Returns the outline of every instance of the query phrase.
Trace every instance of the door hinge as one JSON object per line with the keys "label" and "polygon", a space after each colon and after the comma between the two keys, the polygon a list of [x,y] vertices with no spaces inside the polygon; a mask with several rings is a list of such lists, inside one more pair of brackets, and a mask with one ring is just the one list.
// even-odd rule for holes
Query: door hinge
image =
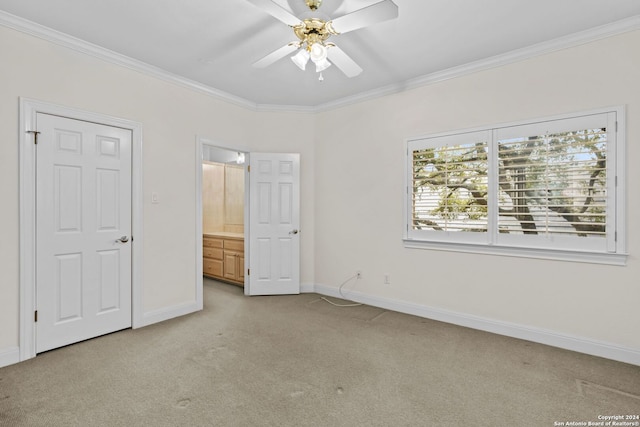
{"label": "door hinge", "polygon": [[38,131],[26,131],[26,133],[34,134],[34,144],[37,145],[38,143],[38,135],[41,133]]}
{"label": "door hinge", "polygon": [[250,165],[247,166],[247,171],[250,172]]}
{"label": "door hinge", "polygon": [[249,277],[250,273],[250,269],[247,269],[247,274]]}
{"label": "door hinge", "polygon": [[38,320],[38,312],[36,309],[34,312],[34,322],[37,322]]}

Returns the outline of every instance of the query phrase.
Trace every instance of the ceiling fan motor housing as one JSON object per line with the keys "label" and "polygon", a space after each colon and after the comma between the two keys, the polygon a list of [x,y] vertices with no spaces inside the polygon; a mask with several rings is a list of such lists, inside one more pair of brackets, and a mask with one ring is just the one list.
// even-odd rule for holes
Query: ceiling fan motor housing
{"label": "ceiling fan motor housing", "polygon": [[316,18],[310,18],[304,20],[300,25],[293,27],[294,32],[301,41],[302,44],[306,44],[306,48],[310,50],[312,45],[316,43],[324,45],[324,43],[332,34],[336,34],[331,27],[330,23]]}

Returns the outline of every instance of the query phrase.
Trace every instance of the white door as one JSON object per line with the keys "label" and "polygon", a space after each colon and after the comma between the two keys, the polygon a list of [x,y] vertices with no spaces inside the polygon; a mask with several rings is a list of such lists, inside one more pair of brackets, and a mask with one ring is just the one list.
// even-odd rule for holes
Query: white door
{"label": "white door", "polygon": [[299,182],[300,166],[299,154],[281,154],[251,153],[249,179],[250,216],[249,233],[249,295],[300,294],[300,289],[300,186]]}
{"label": "white door", "polygon": [[36,353],[130,327],[131,322],[131,152],[132,137],[130,130],[38,113],[37,120],[38,137],[36,179],[36,286],[37,313],[36,332]]}

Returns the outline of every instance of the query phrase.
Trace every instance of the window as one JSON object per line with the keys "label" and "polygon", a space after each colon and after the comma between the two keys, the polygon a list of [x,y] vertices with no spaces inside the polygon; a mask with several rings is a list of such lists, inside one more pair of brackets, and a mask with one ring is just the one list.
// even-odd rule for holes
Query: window
{"label": "window", "polygon": [[616,130],[624,110],[614,109],[464,132],[444,134],[409,140],[407,144],[407,207],[405,246],[498,253],[508,255],[546,257],[619,264],[625,262],[622,170],[623,144],[621,133]]}

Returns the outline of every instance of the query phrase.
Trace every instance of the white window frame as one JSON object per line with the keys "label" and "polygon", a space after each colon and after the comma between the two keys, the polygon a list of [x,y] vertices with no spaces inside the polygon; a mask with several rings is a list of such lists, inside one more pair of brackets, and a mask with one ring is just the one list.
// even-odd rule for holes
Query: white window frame
{"label": "white window frame", "polygon": [[[416,137],[405,140],[404,201],[403,241],[406,248],[415,248],[523,257],[617,265],[626,265],[627,258],[626,233],[626,169],[625,106],[611,107],[476,128]],[[567,244],[557,245],[557,248],[549,248],[549,242],[540,244],[540,238],[527,239],[535,236],[499,236],[496,227],[497,198],[491,189],[497,187],[497,173],[493,173],[498,165],[497,143],[499,134],[509,128],[584,117],[607,114],[607,174],[608,186],[607,191],[610,198],[608,209],[606,249]],[[489,146],[488,175],[489,195],[488,193],[490,231],[486,233],[464,233],[466,238],[455,232],[412,230],[413,151],[417,145],[423,146],[431,140],[436,141],[453,140],[462,135],[470,136],[477,140],[478,135],[487,135]]]}

